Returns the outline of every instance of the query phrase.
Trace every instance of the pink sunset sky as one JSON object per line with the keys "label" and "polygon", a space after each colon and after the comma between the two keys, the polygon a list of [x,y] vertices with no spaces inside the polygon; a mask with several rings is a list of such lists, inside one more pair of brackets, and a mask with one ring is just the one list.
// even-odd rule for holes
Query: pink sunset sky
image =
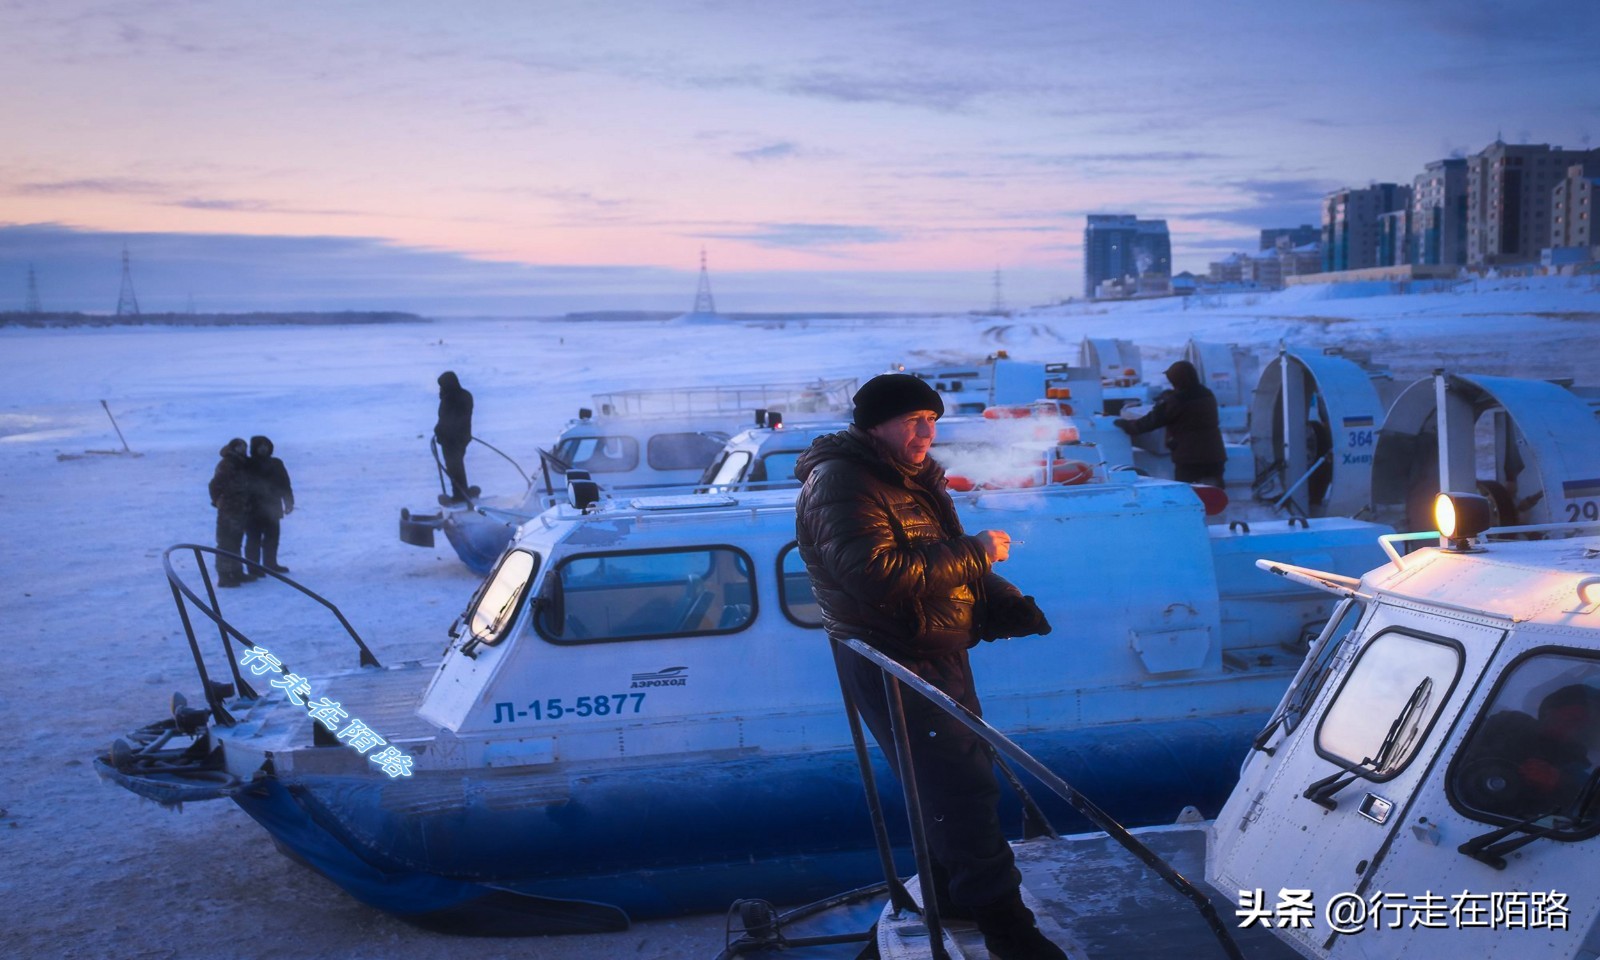
{"label": "pink sunset sky", "polygon": [[997,267],[1012,305],[1041,303],[1081,291],[1081,241],[1086,214],[1126,212],[1169,221],[1178,271],[1255,245],[1259,229],[1317,222],[1324,192],[1376,180],[1409,183],[1427,161],[1476,151],[1496,138],[1584,147],[1600,123],[1600,16],[1592,0],[1301,3],[1039,2],[487,2],[111,2],[0,0],[0,309],[19,309],[30,264],[46,309],[107,311],[115,305],[121,247],[130,249],[145,310],[398,308],[445,314],[543,314],[583,309],[686,309],[704,246],[722,310],[963,310],[988,306]]}

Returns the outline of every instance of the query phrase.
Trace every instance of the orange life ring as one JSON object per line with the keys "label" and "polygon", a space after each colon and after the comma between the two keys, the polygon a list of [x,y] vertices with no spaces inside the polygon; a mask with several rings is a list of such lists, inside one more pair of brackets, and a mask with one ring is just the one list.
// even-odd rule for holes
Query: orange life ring
{"label": "orange life ring", "polygon": [[1229,498],[1224,489],[1213,485],[1203,484],[1190,484],[1192,488],[1201,502],[1203,506],[1205,516],[1216,516],[1221,514],[1228,508]]}
{"label": "orange life ring", "polygon": [[1074,410],[1070,404],[1059,400],[1042,400],[1030,404],[993,406],[985,408],[982,415],[986,419],[994,420],[1039,417],[1071,416]]}
{"label": "orange life ring", "polygon": [[1074,485],[1088,482],[1094,476],[1094,469],[1092,465],[1084,461],[1070,460],[1057,461],[1052,468],[1051,474],[1053,483],[1065,485]]}
{"label": "orange life ring", "polygon": [[[1034,462],[1035,471],[1021,476],[991,479],[978,483],[963,475],[946,474],[946,482],[949,489],[956,492],[969,492],[975,489],[987,490],[1004,489],[1022,489],[1040,486],[1043,473],[1047,466],[1044,460]],[[1057,460],[1049,467],[1050,475],[1049,484],[1074,485],[1090,481],[1094,475],[1094,466],[1086,462],[1074,460]]]}

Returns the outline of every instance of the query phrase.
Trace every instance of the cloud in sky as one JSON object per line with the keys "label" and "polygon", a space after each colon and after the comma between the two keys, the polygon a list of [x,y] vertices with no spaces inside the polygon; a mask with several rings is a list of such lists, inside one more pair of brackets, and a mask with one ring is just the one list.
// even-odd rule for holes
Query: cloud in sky
{"label": "cloud in sky", "polygon": [[25,196],[56,196],[80,194],[101,195],[105,194],[143,196],[168,194],[171,189],[168,185],[152,181],[121,177],[83,178],[53,181],[17,183],[10,191]]}
{"label": "cloud in sky", "polygon": [[735,156],[753,163],[760,163],[793,158],[800,154],[800,148],[794,143],[787,141],[779,141],[759,147],[743,150],[735,151]]}
{"label": "cloud in sky", "polygon": [[1197,162],[1224,159],[1224,154],[1190,150],[1155,150],[1140,152],[1064,153],[1056,154],[1020,154],[1006,155],[1004,159],[1055,167],[1076,167],[1082,165],[1168,164],[1193,164]]}
{"label": "cloud in sky", "polygon": [[[148,234],[85,231],[55,224],[0,225],[0,310],[22,309],[29,268],[34,271],[44,309],[106,314],[116,307],[123,247],[129,250],[135,289],[145,312],[213,311],[228,312],[287,310],[400,310],[432,315],[555,315],[572,311],[610,309],[672,310],[685,308],[694,291],[697,270],[602,264],[540,266],[479,260],[446,251],[409,248],[373,238],[166,233]],[[713,249],[712,273],[723,308],[740,311],[815,309],[939,310],[946,295],[965,310],[966,285],[983,286],[956,273],[907,271],[865,276],[852,271],[796,275],[781,272],[718,270]],[[773,224],[754,228],[764,242],[822,246],[884,242],[875,228],[809,224]],[[836,301],[817,295],[819,283],[841,295]]]}
{"label": "cloud in sky", "polygon": [[[1116,210],[1169,219],[1177,265],[1265,228],[1314,220],[1320,191],[1377,180],[1407,182],[1430,160],[1486,145],[1498,132],[1577,147],[1600,123],[1600,23],[1589,0],[1405,0],[1283,6],[1266,19],[1252,5],[1220,0],[1045,4],[1032,0],[885,2],[806,0],[762,7],[692,0],[473,5],[470,15],[435,5],[349,0],[336,4],[228,5],[228,16],[197,0],[100,0],[92,8],[43,0],[8,0],[0,8],[0,82],[30,94],[7,102],[7,136],[0,144],[0,202],[14,223],[63,223],[116,235],[339,237],[392,251],[446,251],[466,263],[522,264],[533,270],[606,266],[675,278],[702,239],[715,239],[722,269],[754,277],[841,269],[886,278],[1002,261],[1023,276],[1076,271],[1076,258],[1038,242],[1042,233],[1081,236],[1083,213]],[[1016,300],[1082,286],[1072,275]]]}
{"label": "cloud in sky", "polygon": [[1320,223],[1322,198],[1341,186],[1337,181],[1302,179],[1277,180],[1251,179],[1227,184],[1249,199],[1240,205],[1227,208],[1202,211],[1194,214],[1195,219],[1221,221],[1249,227],[1315,225]]}
{"label": "cloud in sky", "polygon": [[[20,284],[30,266],[34,269],[45,309],[104,313],[114,306],[120,279],[120,255],[125,246],[130,253],[136,290],[147,312],[184,310],[191,296],[199,309],[227,311],[290,309],[392,309],[453,314],[516,313],[563,312],[562,298],[580,299],[593,289],[621,284],[650,297],[691,283],[669,271],[609,265],[542,267],[474,260],[451,252],[408,248],[369,238],[169,233],[114,233],[79,230],[52,224],[0,226],[0,310],[20,307]],[[17,294],[4,296],[15,285]]]}
{"label": "cloud in sky", "polygon": [[711,235],[729,239],[741,239],[763,246],[790,248],[834,248],[844,246],[891,243],[900,238],[898,233],[878,227],[855,225],[804,223],[776,223],[759,225],[746,231]]}

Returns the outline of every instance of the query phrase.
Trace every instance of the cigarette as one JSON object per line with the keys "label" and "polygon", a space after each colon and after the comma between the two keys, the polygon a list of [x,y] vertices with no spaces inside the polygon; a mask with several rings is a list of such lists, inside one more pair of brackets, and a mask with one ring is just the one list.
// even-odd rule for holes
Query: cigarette
{"label": "cigarette", "polygon": [[1019,545],[1026,545],[1026,540],[1017,539],[1013,539],[1009,541],[1010,545],[1014,546]]}

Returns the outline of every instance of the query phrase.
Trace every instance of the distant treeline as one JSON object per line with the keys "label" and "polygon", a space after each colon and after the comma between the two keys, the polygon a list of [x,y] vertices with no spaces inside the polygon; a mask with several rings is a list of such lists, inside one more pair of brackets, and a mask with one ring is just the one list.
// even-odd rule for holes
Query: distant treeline
{"label": "distant treeline", "polygon": [[[872,312],[771,312],[767,313],[718,313],[717,317],[736,322],[762,322],[839,319],[890,319],[906,317],[924,317],[938,314],[923,313]],[[567,313],[561,319],[573,321],[666,321],[681,316],[683,312],[643,311],[591,311]]]}
{"label": "distant treeline", "polygon": [[262,325],[323,325],[409,323],[427,322],[423,317],[411,313],[395,311],[274,312],[226,313],[144,313],[136,315],[106,315],[75,312],[44,312],[0,311],[0,326],[51,327],[166,325],[201,326]]}
{"label": "distant treeline", "polygon": [[681,311],[677,312],[616,310],[618,311],[594,311],[572,312],[565,314],[561,319],[573,321],[665,321],[681,315]]}

